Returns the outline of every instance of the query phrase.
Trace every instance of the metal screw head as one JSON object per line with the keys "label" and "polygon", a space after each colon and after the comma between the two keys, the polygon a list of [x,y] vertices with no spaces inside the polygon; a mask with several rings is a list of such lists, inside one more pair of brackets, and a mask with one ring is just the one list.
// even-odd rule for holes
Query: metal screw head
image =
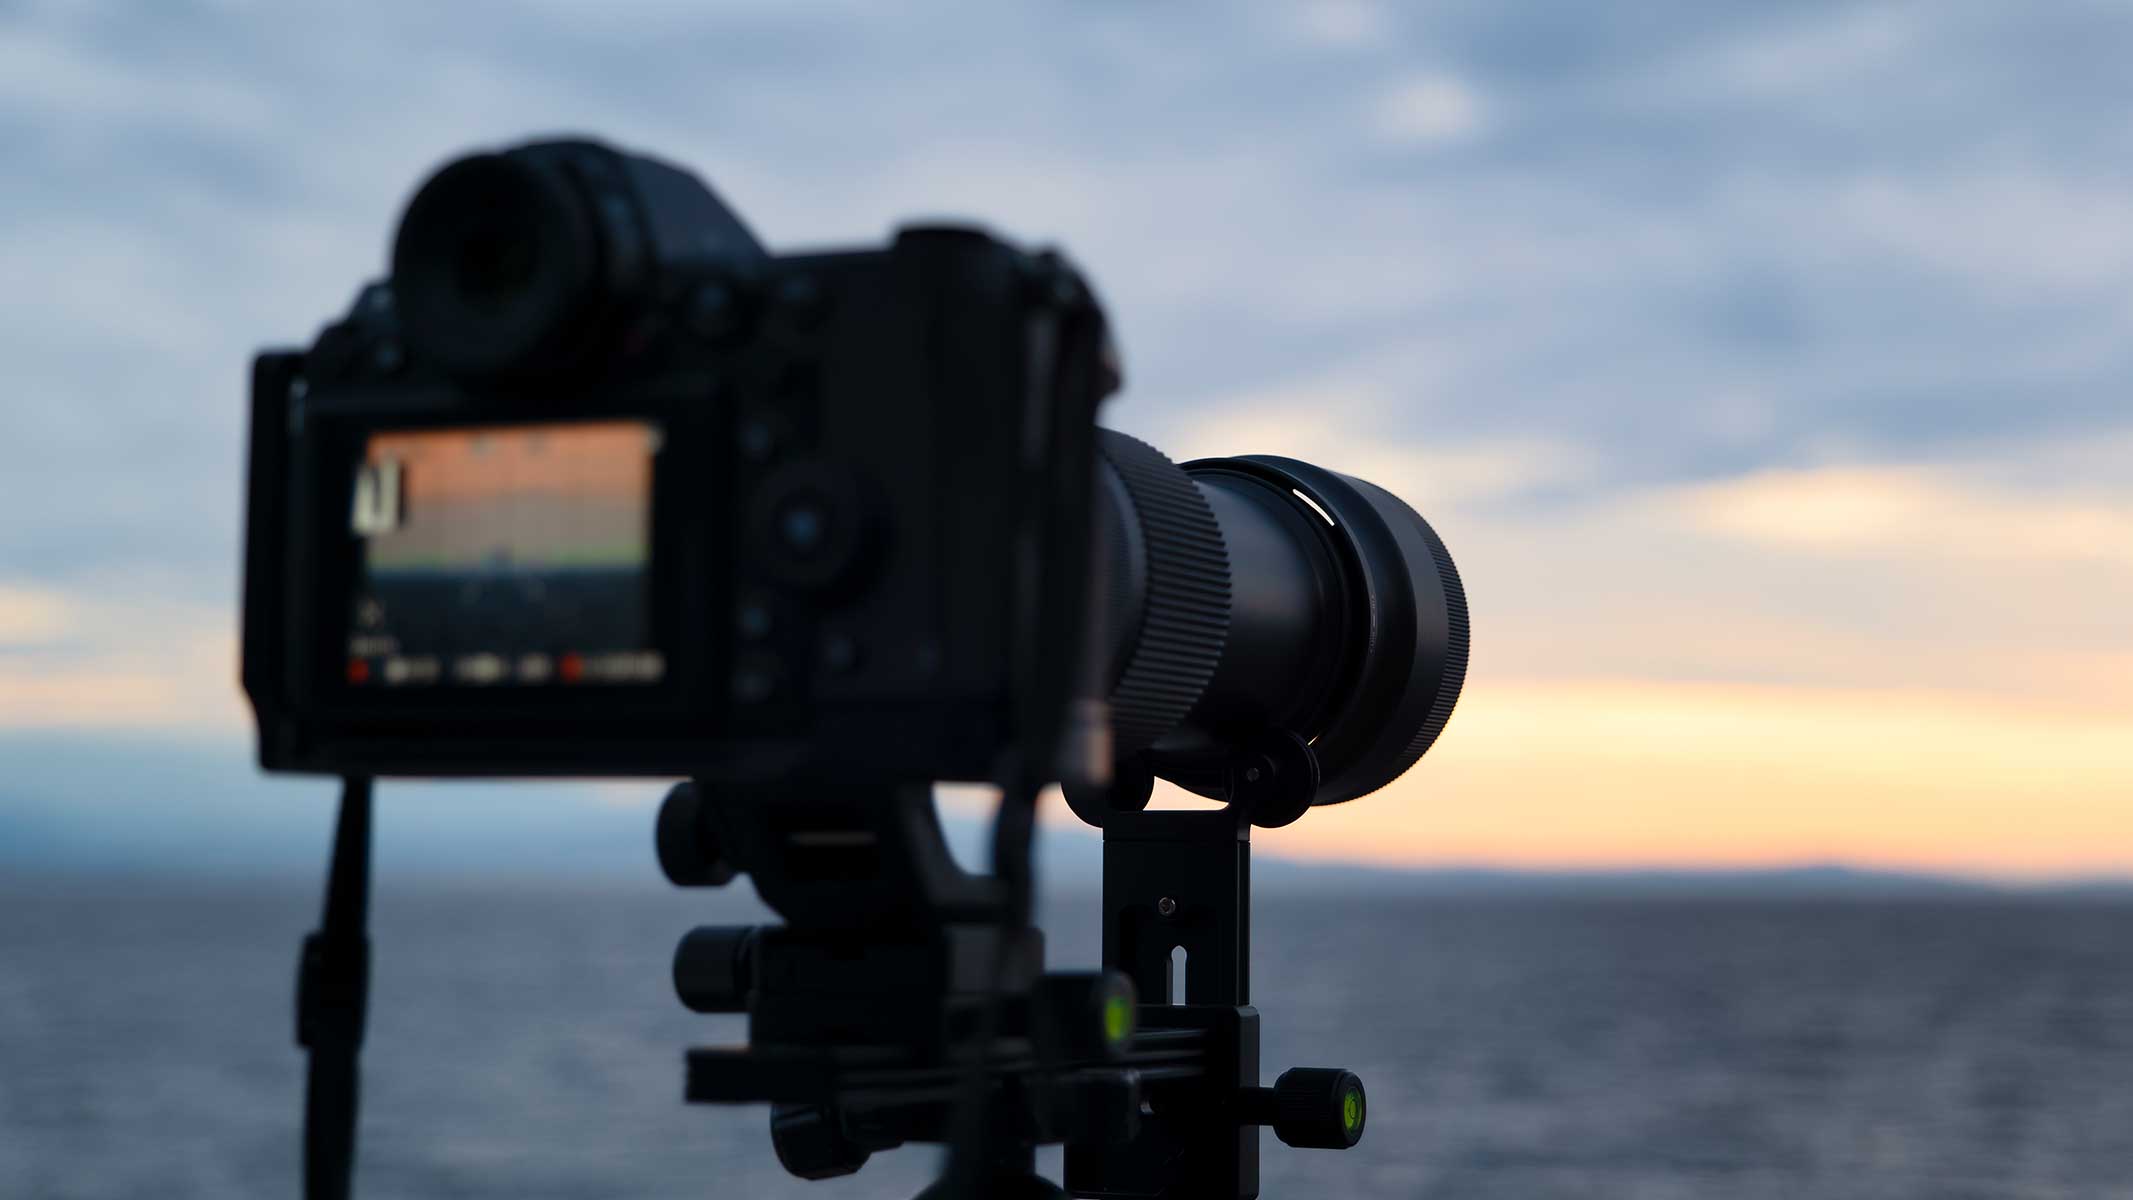
{"label": "metal screw head", "polygon": [[746,664],[733,675],[732,686],[734,697],[741,702],[751,704],[760,703],[769,699],[776,689],[775,676],[765,667],[755,664]]}
{"label": "metal screw head", "polygon": [[777,286],[776,299],[790,316],[794,324],[802,328],[811,328],[821,323],[827,308],[826,298],[820,285],[810,276],[796,275],[786,279]]}
{"label": "metal screw head", "polygon": [[739,322],[737,301],[731,290],[720,283],[712,282],[701,286],[690,299],[686,317],[692,330],[703,337],[714,339],[725,338],[736,332]]}
{"label": "metal screw head", "polygon": [[1244,780],[1249,783],[1256,783],[1262,778],[1262,771],[1257,767],[1249,767],[1244,770],[1243,775]]}
{"label": "metal screw head", "polygon": [[859,650],[857,642],[848,635],[841,633],[831,633],[825,637],[821,645],[821,660],[823,665],[833,672],[842,673],[852,670],[858,664]]}
{"label": "metal screw head", "polygon": [[1176,914],[1178,907],[1177,901],[1171,897],[1166,896],[1159,899],[1156,906],[1159,914],[1164,917],[1171,917]]}
{"label": "metal screw head", "polygon": [[741,425],[738,435],[738,444],[743,455],[754,461],[768,460],[777,445],[774,432],[766,422],[759,420],[748,420]]}
{"label": "metal screw head", "polygon": [[944,659],[942,648],[936,643],[928,641],[919,644],[913,655],[913,664],[919,674],[927,676],[933,675],[942,669]]}
{"label": "metal screw head", "polygon": [[757,602],[751,602],[743,604],[737,613],[737,624],[742,636],[752,639],[758,639],[768,635],[772,627],[772,618],[769,608],[764,604]]}
{"label": "metal screw head", "polygon": [[821,509],[809,503],[801,502],[786,509],[779,517],[779,532],[788,549],[800,554],[810,554],[818,548],[826,535],[827,519]]}

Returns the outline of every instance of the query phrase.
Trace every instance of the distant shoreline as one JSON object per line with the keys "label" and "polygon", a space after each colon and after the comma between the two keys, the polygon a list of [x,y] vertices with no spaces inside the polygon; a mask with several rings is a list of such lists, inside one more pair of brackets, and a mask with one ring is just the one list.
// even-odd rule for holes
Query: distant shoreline
{"label": "distant shoreline", "polygon": [[[1343,897],[1456,901],[2025,903],[2029,902],[2133,905],[2133,880],[2087,879],[2010,884],[1959,877],[1817,865],[1748,870],[1666,869],[1558,871],[1479,867],[1402,869],[1307,862],[1260,855],[1253,863],[1255,894],[1270,897]],[[0,894],[58,888],[196,892],[277,890],[316,891],[324,866],[284,861],[231,864],[130,859],[35,861],[0,853]],[[641,871],[612,860],[595,864],[525,861],[509,867],[492,860],[455,865],[434,858],[380,869],[380,885],[426,891],[552,889],[592,891],[673,891],[649,861]],[[1047,872],[1044,891],[1062,898],[1097,894],[1100,877],[1083,869]],[[753,893],[742,880],[721,894],[753,903]]]}
{"label": "distant shoreline", "polygon": [[[315,889],[322,878],[334,809],[332,780],[262,777],[236,746],[204,747],[79,737],[0,734],[0,758],[11,770],[0,782],[0,885],[39,878],[289,880]],[[570,782],[445,784],[396,780],[378,808],[375,865],[382,879],[496,881],[515,879],[666,888],[653,855],[652,831],[660,785],[652,780],[611,787]],[[2133,901],[2133,870],[2023,880],[1820,861],[1742,868],[1653,865],[1606,868],[1542,869],[1481,862],[1402,867],[1280,857],[1261,846],[1253,861],[1254,888],[1262,892],[1317,892],[1392,896],[1711,899],[1963,899]],[[1102,840],[1086,827],[1046,824],[1039,837],[1039,878],[1061,892],[1094,892],[1101,878]],[[955,855],[967,865],[986,862],[986,820],[950,807],[941,821]]]}

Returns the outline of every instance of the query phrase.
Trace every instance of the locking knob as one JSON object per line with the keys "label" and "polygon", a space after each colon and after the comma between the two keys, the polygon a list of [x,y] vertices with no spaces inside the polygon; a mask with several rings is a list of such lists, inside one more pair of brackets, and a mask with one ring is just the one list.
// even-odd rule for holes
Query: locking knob
{"label": "locking knob", "polygon": [[699,926],[685,936],[677,947],[671,971],[677,995],[690,1010],[705,1013],[748,1012],[750,994],[754,989],[755,954],[758,932],[756,927],[732,926]]}
{"label": "locking knob", "polygon": [[771,1118],[771,1136],[774,1151],[785,1170],[802,1179],[819,1180],[852,1174],[863,1167],[871,1153],[850,1136],[836,1108],[810,1104],[784,1103],[774,1105]]}
{"label": "locking knob", "polygon": [[671,787],[657,819],[656,847],[660,866],[671,882],[681,887],[722,886],[734,879],[737,870],[726,856],[711,821],[708,807],[692,782],[681,782]]}
{"label": "locking knob", "polygon": [[1249,1088],[1240,1095],[1240,1116],[1245,1123],[1271,1126],[1282,1141],[1292,1147],[1346,1150],[1360,1142],[1367,1116],[1367,1101],[1361,1080],[1349,1070],[1330,1068],[1295,1068],[1281,1074],[1273,1088]]}

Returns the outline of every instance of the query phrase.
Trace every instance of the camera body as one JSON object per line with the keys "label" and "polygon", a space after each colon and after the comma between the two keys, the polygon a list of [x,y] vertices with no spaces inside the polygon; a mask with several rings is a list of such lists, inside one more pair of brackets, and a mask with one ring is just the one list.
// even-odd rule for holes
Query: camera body
{"label": "camera body", "polygon": [[1084,684],[1095,407],[1117,382],[1100,309],[1072,266],[963,228],[905,228],[883,248],[771,256],[703,184],[678,169],[588,142],[546,142],[456,161],[417,192],[400,227],[391,279],[371,285],[307,350],[262,353],[253,366],[242,679],[256,711],[265,768],[340,774],[688,775],[703,779],[986,779],[1015,739],[1051,735]]}

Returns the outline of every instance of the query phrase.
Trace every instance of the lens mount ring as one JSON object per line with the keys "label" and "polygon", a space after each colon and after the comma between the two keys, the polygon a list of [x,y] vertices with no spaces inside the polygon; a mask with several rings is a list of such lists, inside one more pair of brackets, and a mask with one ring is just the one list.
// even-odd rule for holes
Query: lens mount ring
{"label": "lens mount ring", "polygon": [[1285,457],[1253,455],[1185,463],[1185,470],[1223,469],[1241,472],[1308,501],[1316,520],[1325,519],[1347,579],[1350,607],[1346,696],[1335,696],[1312,744],[1323,773],[1315,804],[1338,803],[1369,794],[1398,777],[1429,749],[1447,722],[1463,685],[1471,636],[1463,584],[1441,540],[1422,517],[1396,496],[1370,483]]}

